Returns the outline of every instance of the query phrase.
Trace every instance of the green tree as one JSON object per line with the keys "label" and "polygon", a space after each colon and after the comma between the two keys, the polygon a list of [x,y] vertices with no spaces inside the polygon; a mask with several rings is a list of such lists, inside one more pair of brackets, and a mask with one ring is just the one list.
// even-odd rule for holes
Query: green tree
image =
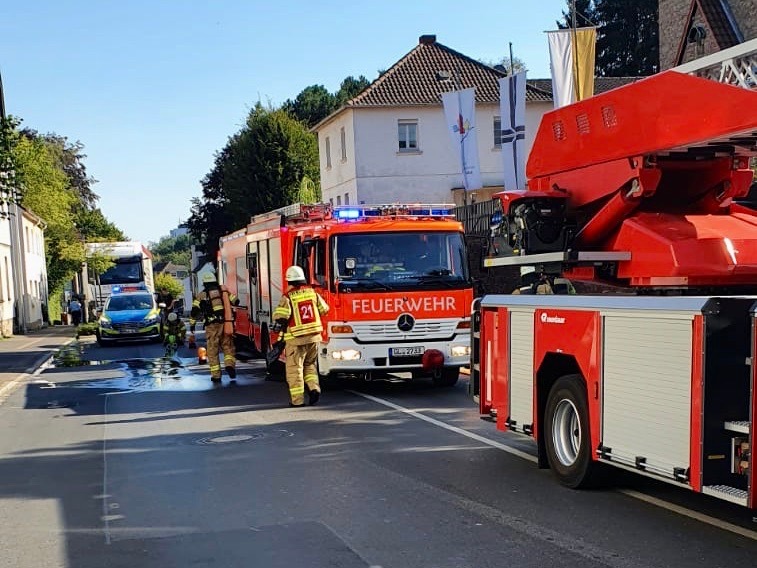
{"label": "green tree", "polygon": [[[577,27],[595,26],[595,17],[594,0],[575,0],[575,25]],[[556,22],[558,27],[562,29],[574,27],[574,23],[573,12],[572,8],[574,0],[566,0],[568,9],[562,11],[562,19]]]}
{"label": "green tree", "polygon": [[310,128],[325,118],[337,108],[337,102],[336,97],[332,94],[322,85],[311,85],[298,94],[294,101],[288,100],[283,104],[283,109],[297,119],[304,123]]}
{"label": "green tree", "polygon": [[70,187],[67,175],[59,166],[54,150],[42,139],[21,137],[14,149],[18,175],[22,185],[21,205],[33,212],[46,222],[45,239],[49,290],[54,291],[60,288],[80,267],[85,258],[84,246],[73,224],[73,211],[78,202],[77,196]]}
{"label": "green tree", "polygon": [[595,0],[595,15],[597,26],[596,67],[597,75],[610,77],[633,76],[647,76],[656,73],[659,69],[658,0]]}
{"label": "green tree", "polygon": [[361,74],[357,79],[352,76],[348,76],[341,82],[339,91],[335,95],[335,107],[341,107],[348,101],[356,96],[370,85],[370,81]]}
{"label": "green tree", "polygon": [[[577,26],[597,25],[596,66],[596,75],[601,76],[613,77],[632,76],[649,76],[659,71],[658,0],[576,0]],[[557,22],[560,28],[572,27],[571,0],[567,0],[568,11],[563,11],[563,19]]]}
{"label": "green tree", "polygon": [[176,237],[164,236],[157,243],[151,244],[150,249],[153,254],[155,263],[168,262],[189,267],[191,255],[191,248],[192,240],[189,235],[181,235]]}
{"label": "green tree", "polygon": [[80,235],[87,242],[102,242],[125,241],[129,238],[113,223],[108,221],[100,209],[96,208],[76,207],[75,225]]}
{"label": "green tree", "polygon": [[184,288],[181,282],[169,274],[159,273],[155,275],[155,290],[167,289],[170,294],[175,298],[183,297],[184,293]]}
{"label": "green tree", "polygon": [[17,202],[18,195],[20,190],[14,149],[19,137],[16,129],[19,123],[18,119],[12,117],[0,118],[0,219],[7,219],[9,214],[7,206],[11,203]]}
{"label": "green tree", "polygon": [[294,202],[298,197],[304,176],[314,180],[319,178],[318,154],[315,136],[301,123],[284,110],[267,108],[258,103],[250,113],[245,126],[231,138],[224,149],[217,154],[213,170],[202,179],[203,197],[193,201],[192,213],[187,226],[202,248],[212,259],[218,249],[218,238],[247,224],[250,216],[272,210]]}

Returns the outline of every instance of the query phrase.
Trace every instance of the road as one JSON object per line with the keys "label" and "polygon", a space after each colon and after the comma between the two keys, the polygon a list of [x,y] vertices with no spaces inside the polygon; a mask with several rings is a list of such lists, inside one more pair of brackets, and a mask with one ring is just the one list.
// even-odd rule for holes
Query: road
{"label": "road", "polygon": [[425,382],[406,384],[378,382],[326,390],[318,407],[288,409],[285,384],[266,380],[258,360],[241,364],[239,383],[212,387],[206,366],[198,366],[186,349],[180,366],[160,360],[160,346],[134,345],[101,348],[89,342],[17,389],[0,408],[0,567],[263,567],[426,567],[430,568],[541,567],[715,567],[754,566],[757,560],[757,527],[748,511],[673,487],[633,476],[616,478],[610,489],[575,492],[558,486],[548,471],[535,468],[531,442],[497,432],[492,424],[480,421],[461,381],[455,388],[437,389]]}

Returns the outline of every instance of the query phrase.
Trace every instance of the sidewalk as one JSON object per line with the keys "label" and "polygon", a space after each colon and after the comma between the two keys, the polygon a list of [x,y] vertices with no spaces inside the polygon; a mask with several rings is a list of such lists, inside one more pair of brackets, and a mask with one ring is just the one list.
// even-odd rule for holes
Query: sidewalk
{"label": "sidewalk", "polygon": [[6,382],[14,379],[20,374],[32,372],[44,362],[63,345],[75,338],[76,332],[74,326],[52,326],[30,332],[25,335],[16,335],[10,338],[0,339],[0,387]]}

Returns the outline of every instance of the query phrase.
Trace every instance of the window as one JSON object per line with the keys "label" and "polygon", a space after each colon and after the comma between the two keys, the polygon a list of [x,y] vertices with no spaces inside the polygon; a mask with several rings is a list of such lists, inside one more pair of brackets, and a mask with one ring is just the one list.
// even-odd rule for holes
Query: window
{"label": "window", "polygon": [[326,241],[323,239],[316,239],[314,250],[315,254],[314,263],[314,281],[322,286],[326,286],[326,260],[327,256],[326,251]]}
{"label": "window", "polygon": [[350,194],[346,193],[344,195],[344,203],[345,205],[349,205],[350,201],[349,199],[349,195]]}
{"label": "window", "polygon": [[26,242],[25,244],[26,252],[31,252],[30,249],[30,237],[29,228],[25,227]]}
{"label": "window", "polygon": [[493,123],[493,132],[494,148],[501,148],[502,142],[502,133],[501,116],[495,116]]}
{"label": "window", "polygon": [[398,120],[398,146],[399,152],[413,152],[418,150],[417,130],[418,126],[418,120]]}
{"label": "window", "polygon": [[334,205],[334,201],[333,198],[331,198],[330,197],[329,202],[332,207]]}
{"label": "window", "polygon": [[346,143],[346,136],[345,129],[343,126],[340,131],[341,153],[341,158],[342,162],[346,162],[347,158]]}
{"label": "window", "polygon": [[331,159],[330,138],[326,136],[325,141],[326,166],[328,168],[332,168]]}
{"label": "window", "polygon": [[337,199],[337,206],[341,206],[342,202],[341,199],[341,195],[338,195],[336,199]]}

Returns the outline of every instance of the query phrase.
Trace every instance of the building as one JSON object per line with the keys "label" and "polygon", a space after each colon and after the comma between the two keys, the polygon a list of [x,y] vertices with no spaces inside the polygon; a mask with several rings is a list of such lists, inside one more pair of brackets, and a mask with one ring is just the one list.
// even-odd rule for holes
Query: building
{"label": "building", "polygon": [[8,337],[12,335],[14,330],[14,318],[15,312],[14,308],[15,296],[13,277],[11,226],[10,220],[6,217],[8,209],[7,204],[1,204],[0,209],[0,335],[3,337]]}
{"label": "building", "polygon": [[[506,73],[475,60],[437,42],[435,35],[423,35],[416,46],[363,91],[314,127],[318,136],[322,194],[324,200],[336,205],[417,201],[461,204],[463,200],[463,184],[459,157],[450,140],[441,101],[442,93],[458,88],[476,87],[476,124],[480,166],[484,188],[473,193],[473,200],[482,201],[503,188],[503,163],[501,152],[500,98],[498,80]],[[526,92],[526,151],[530,151],[541,116],[553,108],[551,80],[528,80]],[[596,78],[595,92],[602,92],[634,80]]]}
{"label": "building", "polygon": [[170,230],[169,234],[170,238],[176,238],[180,236],[188,235],[188,229],[187,227],[183,225],[179,225],[177,228]]}
{"label": "building", "polygon": [[32,330],[41,328],[47,318],[46,312],[48,299],[46,263],[44,239],[45,222],[29,211],[22,209],[22,217],[21,228],[23,236],[23,272],[24,284],[23,297],[26,328]]}
{"label": "building", "polygon": [[658,18],[661,70],[669,69],[713,53],[724,50],[757,37],[757,6],[754,0],[659,0]]}

